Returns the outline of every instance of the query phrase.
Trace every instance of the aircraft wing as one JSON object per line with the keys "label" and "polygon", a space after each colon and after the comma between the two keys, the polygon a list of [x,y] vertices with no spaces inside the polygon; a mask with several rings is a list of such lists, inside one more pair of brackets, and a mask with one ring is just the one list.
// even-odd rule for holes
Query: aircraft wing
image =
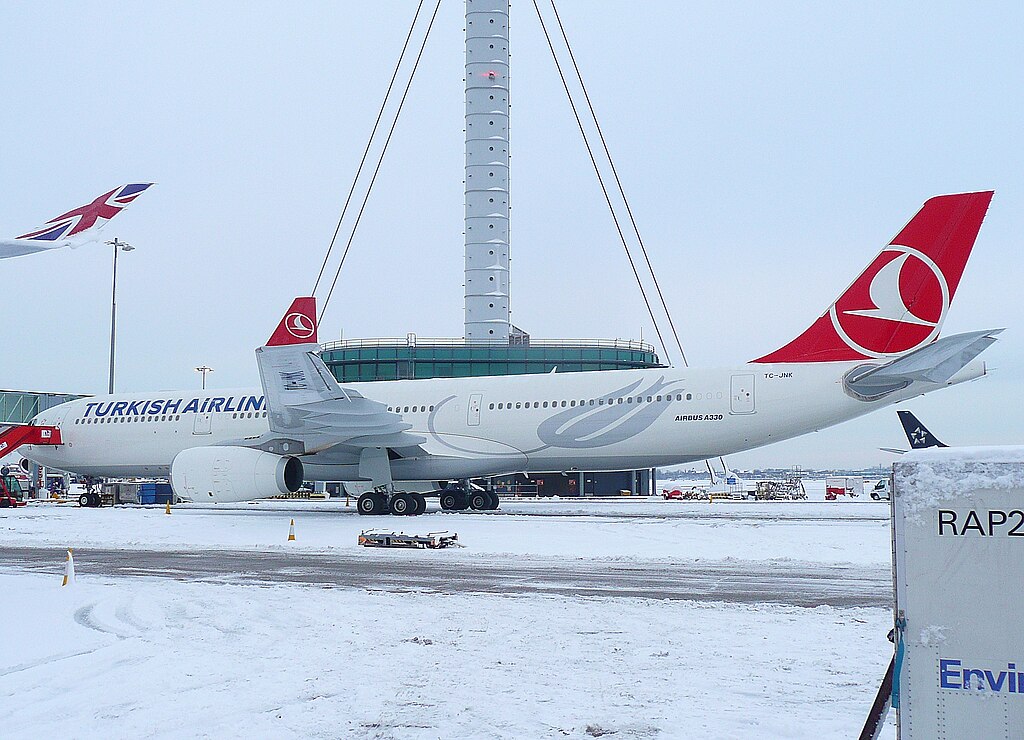
{"label": "aircraft wing", "polygon": [[412,425],[404,421],[400,414],[389,411],[385,404],[366,398],[353,389],[340,386],[318,356],[320,348],[315,339],[315,304],[312,298],[297,298],[269,342],[255,351],[267,407],[270,432],[255,440],[248,440],[246,444],[275,453],[312,454],[341,444],[357,448],[384,448],[411,447],[424,443],[425,438],[408,432]]}
{"label": "aircraft wing", "polygon": [[0,259],[21,256],[47,250],[52,247],[37,246],[28,241],[10,240],[0,240]]}

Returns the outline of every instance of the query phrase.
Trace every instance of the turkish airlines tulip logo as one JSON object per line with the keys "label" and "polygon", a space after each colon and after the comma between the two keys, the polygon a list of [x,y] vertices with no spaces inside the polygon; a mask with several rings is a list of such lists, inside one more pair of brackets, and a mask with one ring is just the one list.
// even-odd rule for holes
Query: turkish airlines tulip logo
{"label": "turkish airlines tulip logo", "polygon": [[889,245],[830,309],[831,320],[838,334],[850,347],[867,356],[878,358],[902,354],[928,344],[937,337],[950,302],[949,287],[942,272],[934,261],[918,250],[900,245]]}
{"label": "turkish airlines tulip logo", "polygon": [[289,334],[298,339],[307,339],[313,336],[315,329],[315,322],[308,316],[299,312],[294,312],[287,315],[285,321],[285,328]]}

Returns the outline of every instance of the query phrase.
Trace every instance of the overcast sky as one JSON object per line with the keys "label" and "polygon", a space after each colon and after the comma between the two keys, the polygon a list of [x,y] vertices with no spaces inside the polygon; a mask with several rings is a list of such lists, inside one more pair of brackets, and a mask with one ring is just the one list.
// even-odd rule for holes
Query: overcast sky
{"label": "overcast sky", "polygon": [[[781,346],[811,323],[928,198],[934,194],[993,188],[996,194],[943,332],[1008,327],[984,357],[996,370],[990,377],[905,404],[950,444],[1024,443],[1024,423],[1017,405],[1024,383],[1022,102],[1021,3],[764,3],[590,2],[560,0],[562,16],[692,365],[738,364]],[[138,247],[118,261],[118,391],[198,388],[197,364],[211,365],[211,387],[259,386],[253,350],[267,339],[292,297],[311,289],[416,4],[403,2],[203,3],[18,3],[0,0],[1,234],[12,237],[123,182],[158,182],[104,231]],[[463,335],[463,2],[445,0],[345,269],[321,328],[320,338]],[[529,1],[511,8],[513,321],[537,338],[650,338],[654,336]],[[0,262],[5,311],[0,387],[90,393],[106,391],[111,248],[96,244]],[[888,409],[824,432],[733,457],[733,465],[853,466],[892,462],[878,447],[906,444],[894,412]]]}

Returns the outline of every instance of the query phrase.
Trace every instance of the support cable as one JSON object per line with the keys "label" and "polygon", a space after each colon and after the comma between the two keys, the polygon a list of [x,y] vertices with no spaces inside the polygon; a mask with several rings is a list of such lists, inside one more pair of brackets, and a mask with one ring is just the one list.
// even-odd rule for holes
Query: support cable
{"label": "support cable", "polygon": [[439,9],[442,0],[437,0],[435,7],[399,103],[367,189],[356,218],[351,230],[344,250],[327,295],[321,308],[317,323],[321,321],[332,296],[342,268],[348,254],[382,164],[405,102]]}
{"label": "support cable", "polygon": [[410,40],[419,17],[424,1],[420,0],[387,89],[359,164],[346,199],[313,289],[310,294],[314,296],[322,278],[335,244],[353,195],[358,183],[369,152],[391,95],[392,90],[409,45]]}
{"label": "support cable", "polygon": [[663,350],[668,358],[668,350],[635,263],[629,250],[627,242],[623,232],[590,143],[566,79],[543,18],[536,0],[532,0],[538,18],[574,115],[601,189],[611,214],[616,229],[651,319],[656,333]]}
{"label": "support cable", "polygon": [[565,30],[555,4],[555,0],[549,0],[583,93],[621,197],[626,208],[632,226],[655,286],[665,314],[669,322],[672,333],[681,356],[684,368],[688,366],[687,359],[657,277],[642,239],[631,208],[615,166],[593,106]]}

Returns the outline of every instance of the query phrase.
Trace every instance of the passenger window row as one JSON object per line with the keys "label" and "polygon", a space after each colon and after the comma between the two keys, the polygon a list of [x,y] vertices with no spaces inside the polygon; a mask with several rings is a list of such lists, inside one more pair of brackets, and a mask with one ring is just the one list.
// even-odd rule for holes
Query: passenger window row
{"label": "passenger window row", "polygon": [[[75,419],[74,424],[80,424],[118,423],[131,422],[156,422],[177,421],[181,419],[181,414],[173,415],[147,416],[127,416],[84,418]],[[264,411],[263,412],[233,413],[231,418],[265,418],[268,412]]]}
{"label": "passenger window row", "polygon": [[614,405],[618,404],[665,403],[673,401],[692,400],[692,393],[681,394],[668,394],[664,395],[608,398],[578,400],[540,401],[490,403],[488,408],[492,410],[502,410],[538,408],[557,408]]}

